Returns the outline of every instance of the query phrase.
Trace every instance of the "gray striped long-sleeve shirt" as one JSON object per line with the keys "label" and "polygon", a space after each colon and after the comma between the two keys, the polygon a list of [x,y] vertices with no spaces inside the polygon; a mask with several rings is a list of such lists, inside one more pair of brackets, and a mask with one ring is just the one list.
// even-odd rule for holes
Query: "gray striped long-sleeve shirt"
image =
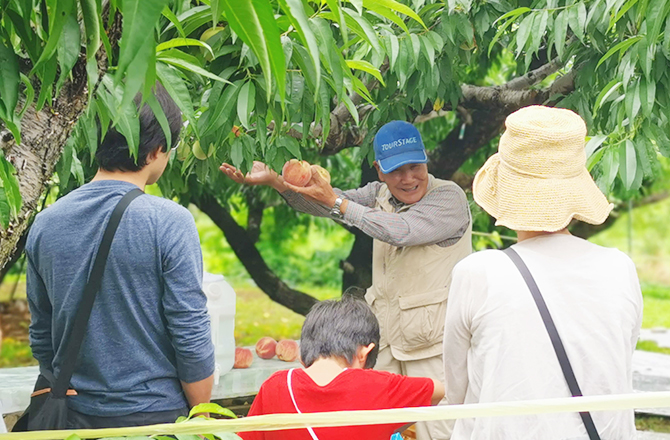
{"label": "gray striped long-sleeve shirt", "polygon": [[[406,211],[389,213],[374,207],[378,193],[384,184],[380,182],[373,182],[361,188],[344,191],[334,188],[335,193],[349,201],[344,217],[343,222],[359,229],[373,238],[399,247],[434,244],[444,247],[455,244],[466,232],[470,223],[470,214],[467,199],[462,189],[454,185],[445,185],[434,189]],[[330,209],[313,201],[308,200],[300,194],[287,190],[281,194],[288,204],[298,211],[321,217],[329,217]],[[392,197],[390,201],[396,211],[404,205]]]}

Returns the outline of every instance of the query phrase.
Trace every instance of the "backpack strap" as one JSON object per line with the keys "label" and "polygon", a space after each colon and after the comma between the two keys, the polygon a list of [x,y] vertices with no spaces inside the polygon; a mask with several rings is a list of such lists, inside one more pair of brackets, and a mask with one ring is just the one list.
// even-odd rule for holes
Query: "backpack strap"
{"label": "backpack strap", "polygon": [[92,269],[85,287],[81,302],[77,311],[64,353],[63,362],[52,389],[52,394],[57,398],[65,397],[75,368],[87,327],[95,298],[100,288],[105,267],[113,239],[123,214],[130,203],[137,197],[145,193],[137,187],[125,194],[118,203],[112,212],[96,255]]}
{"label": "backpack strap", "polygon": [[[300,410],[297,405],[292,387],[292,374],[295,369],[290,369],[287,374],[287,385],[293,405],[299,415],[303,413]],[[319,440],[314,431],[311,427],[306,427],[309,433],[313,440]]]}
{"label": "backpack strap", "polygon": [[[512,260],[520,272],[532,295],[543,321],[550,338],[564,376],[570,391],[573,397],[583,396],[564,347],[553,320],[540,291],[533,277],[525,263],[515,250],[510,247],[502,251]],[[592,418],[590,412],[580,412],[579,414],[584,424],[590,440],[601,440]]]}

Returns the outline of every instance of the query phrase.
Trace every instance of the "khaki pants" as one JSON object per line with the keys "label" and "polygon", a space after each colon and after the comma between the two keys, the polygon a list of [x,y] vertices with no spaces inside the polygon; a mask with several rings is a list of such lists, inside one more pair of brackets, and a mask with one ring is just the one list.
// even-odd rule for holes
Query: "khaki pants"
{"label": "khaki pants", "polygon": [[[379,352],[375,369],[412,377],[428,377],[444,382],[444,369],[442,355],[437,356],[425,359],[409,361],[399,361],[392,356],[390,347],[386,347]],[[453,419],[444,421],[418,422],[416,425],[417,440],[449,440],[453,429],[454,423]],[[439,403],[439,405],[447,405],[446,398]]]}

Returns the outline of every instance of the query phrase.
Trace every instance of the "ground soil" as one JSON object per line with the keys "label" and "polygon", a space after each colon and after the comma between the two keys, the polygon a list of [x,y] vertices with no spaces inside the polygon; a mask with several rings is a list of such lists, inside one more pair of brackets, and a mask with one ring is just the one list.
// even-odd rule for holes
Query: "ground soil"
{"label": "ground soil", "polygon": [[2,334],[2,338],[11,338],[18,341],[28,342],[28,327],[30,323],[30,314],[26,300],[16,300],[11,302],[0,302],[0,329]]}

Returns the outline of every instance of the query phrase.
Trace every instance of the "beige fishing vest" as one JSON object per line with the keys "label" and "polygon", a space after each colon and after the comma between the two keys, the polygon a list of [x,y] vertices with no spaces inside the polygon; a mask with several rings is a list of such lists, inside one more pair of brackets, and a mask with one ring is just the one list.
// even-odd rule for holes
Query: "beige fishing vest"
{"label": "beige fishing vest", "polygon": [[[471,220],[470,225],[461,239],[452,246],[441,247],[436,244],[404,247],[397,247],[374,239],[373,254],[372,286],[368,289],[365,298],[379,320],[381,334],[380,349],[390,346],[394,357],[402,361],[424,359],[441,354],[447,300],[452,274],[452,270],[456,263],[471,253]],[[395,211],[389,200],[392,194],[384,184],[377,197],[375,206],[386,212],[401,212],[408,210],[413,205],[406,205]],[[427,193],[440,186],[457,184],[430,176]]]}

